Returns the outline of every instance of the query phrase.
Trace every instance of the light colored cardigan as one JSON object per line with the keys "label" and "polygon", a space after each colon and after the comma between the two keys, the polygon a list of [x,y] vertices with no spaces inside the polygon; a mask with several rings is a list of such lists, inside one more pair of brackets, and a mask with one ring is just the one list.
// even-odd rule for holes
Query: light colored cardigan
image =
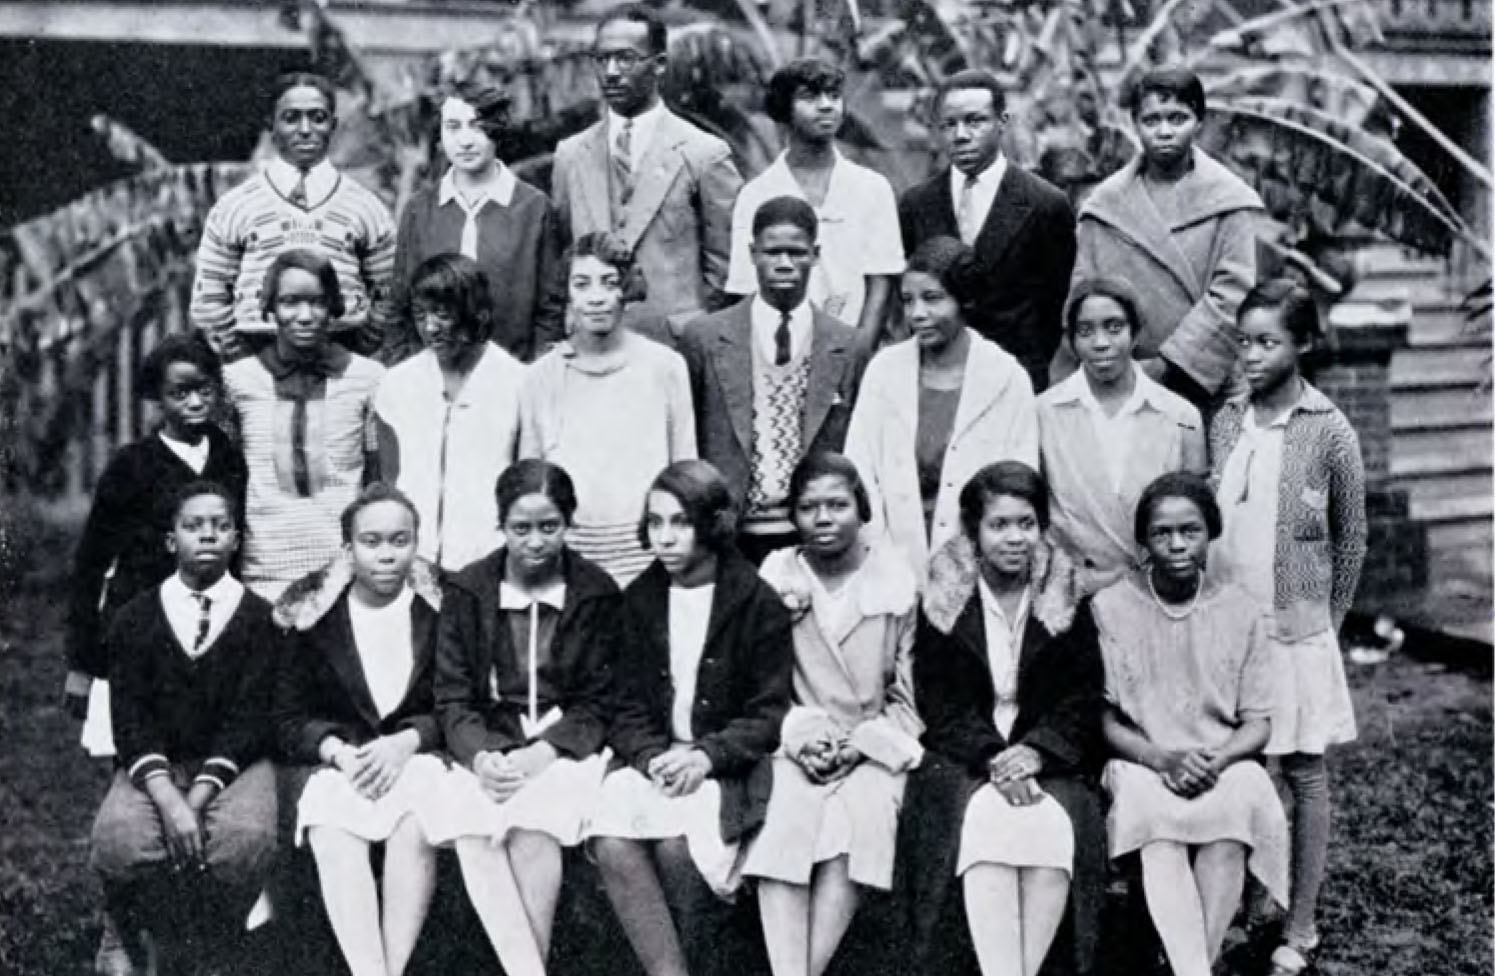
{"label": "light colored cardigan", "polygon": [[879,351],[867,368],[849,426],[845,453],[857,465],[872,503],[873,523],[883,528],[904,553],[918,581],[925,580],[930,553],[960,532],[958,496],[965,484],[981,467],[1006,458],[1038,467],[1038,427],[1035,400],[1029,375],[1010,354],[968,329],[971,343],[953,427],[942,465],[941,483],[930,531],[926,532],[916,458],[919,393],[919,352],[916,340],[908,339]]}
{"label": "light colored cardigan", "polygon": [[[1346,418],[1320,391],[1305,382],[1302,395],[1290,414],[1284,436],[1274,559],[1274,631],[1279,640],[1295,641],[1332,628],[1337,629],[1352,605],[1367,547],[1364,470],[1357,436]],[[1243,395],[1226,402],[1211,424],[1212,482],[1217,489],[1225,464],[1240,436],[1249,398]]]}

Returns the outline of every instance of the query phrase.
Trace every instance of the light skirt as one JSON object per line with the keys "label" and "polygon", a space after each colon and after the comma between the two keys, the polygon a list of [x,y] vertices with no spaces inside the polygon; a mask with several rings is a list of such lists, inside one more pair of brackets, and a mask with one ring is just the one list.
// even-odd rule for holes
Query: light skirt
{"label": "light skirt", "polygon": [[423,753],[411,757],[388,792],[376,800],[369,800],[358,792],[344,773],[331,767],[318,768],[307,778],[297,804],[296,845],[302,845],[308,828],[318,826],[337,828],[371,842],[386,840],[406,816],[414,816],[428,840],[432,840],[432,829],[441,816],[440,785],[445,775],[445,764],[433,754]]}
{"label": "light skirt", "polygon": [[1124,760],[1112,759],[1105,768],[1104,785],[1113,799],[1107,818],[1110,857],[1117,858],[1158,840],[1194,845],[1227,840],[1240,842],[1249,848],[1247,866],[1279,904],[1286,905],[1288,892],[1288,832],[1285,812],[1267,771],[1256,762],[1242,761],[1228,767],[1211,790],[1195,798],[1184,798],[1169,790],[1155,771]]}
{"label": "light skirt", "polygon": [[1295,642],[1270,641],[1276,693],[1271,722],[1271,737],[1265,752],[1271,755],[1294,753],[1323,754],[1328,746],[1353,741],[1357,733],[1350,692],[1337,639],[1332,630],[1327,630]]}
{"label": "light skirt", "polygon": [[740,843],[727,844],[722,839],[720,822],[721,790],[716,780],[706,779],[695,792],[683,797],[668,797],[657,789],[649,779],[630,766],[610,772],[604,780],[587,832],[587,837],[613,837],[642,840],[661,840],[684,836],[692,860],[703,879],[719,897],[730,897],[740,885]]}
{"label": "light skirt", "polygon": [[811,782],[797,763],[781,755],[773,759],[773,785],[763,827],[749,845],[742,869],[744,875],[765,877],[793,884],[808,884],[815,864],[846,855],[850,879],[858,884],[886,891],[891,887],[898,818],[906,776],[871,762],[862,762],[848,776],[826,785]]}
{"label": "light skirt", "polygon": [[972,866],[985,863],[1014,867],[1055,868],[1072,874],[1074,855],[1073,827],[1065,810],[1051,795],[1044,792],[1039,802],[1024,807],[1010,804],[993,785],[987,783],[974,792],[967,806],[963,821],[956,870],[957,876],[962,875]]}
{"label": "light skirt", "polygon": [[477,776],[466,767],[452,766],[439,786],[442,794],[442,815],[434,828],[433,842],[443,845],[462,837],[486,837],[498,844],[513,830],[528,830],[547,834],[563,846],[575,846],[583,837],[588,815],[594,809],[608,756],[595,754],[579,761],[560,757],[505,802],[497,803],[484,791]]}
{"label": "light skirt", "polygon": [[109,681],[95,678],[90,685],[86,715],[81,734],[80,744],[91,757],[114,757],[116,753],[112,730]]}

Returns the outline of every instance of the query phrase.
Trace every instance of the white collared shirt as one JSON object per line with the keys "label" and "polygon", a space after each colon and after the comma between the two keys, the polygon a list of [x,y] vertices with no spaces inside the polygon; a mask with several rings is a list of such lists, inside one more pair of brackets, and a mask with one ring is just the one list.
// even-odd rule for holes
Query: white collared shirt
{"label": "white collared shirt", "polygon": [[1005,737],[1009,736],[1017,714],[1018,670],[1022,636],[1025,629],[1030,607],[1029,593],[1025,587],[1015,618],[1008,619],[996,596],[990,589],[984,577],[979,577],[978,585],[982,606],[987,655],[992,677],[995,703],[993,719],[998,730]]}
{"label": "white collared shirt", "polygon": [[1146,407],[1156,407],[1153,398],[1154,391],[1162,388],[1134,364],[1128,363],[1135,377],[1134,390],[1114,415],[1108,415],[1096,397],[1082,368],[1073,375],[1078,393],[1074,399],[1086,410],[1094,429],[1110,484],[1118,491],[1125,476],[1127,461],[1134,447],[1139,429],[1136,416]]}
{"label": "white collared shirt", "polygon": [[670,669],[674,690],[671,714],[672,736],[679,742],[693,742],[692,721],[699,667],[707,635],[714,596],[715,583],[689,588],[670,586],[668,598]]}
{"label": "white collared shirt", "polygon": [[[326,201],[336,189],[340,174],[330,161],[325,158],[306,171],[307,209],[313,209]],[[300,179],[302,171],[282,158],[277,157],[265,164],[264,173],[271,186],[282,196],[289,200]]]}
{"label": "white collared shirt", "polygon": [[196,659],[208,651],[216,641],[237,609],[245,590],[243,583],[226,572],[215,584],[200,592],[210,600],[208,612],[209,625],[205,639],[200,646],[196,645],[203,610],[197,597],[198,591],[191,590],[177,572],[160,586],[159,596],[168,624],[184,652],[191,658]]}
{"label": "white collared shirt", "polygon": [[1301,398],[1266,424],[1261,424],[1254,404],[1245,410],[1238,439],[1222,466],[1217,497],[1225,520],[1220,540],[1211,547],[1212,554],[1218,552],[1220,565],[1230,573],[1230,578],[1243,587],[1262,607],[1273,607],[1275,599],[1276,524],[1279,516],[1279,493],[1284,441],[1289,420],[1300,406]]}
{"label": "white collared shirt", "polygon": [[393,712],[402,702],[409,687],[414,661],[411,610],[413,592],[408,585],[390,603],[380,607],[367,606],[350,594],[348,601],[349,617],[355,645],[367,687],[381,719]]}
{"label": "white collared shirt", "polygon": [[[665,112],[662,98],[655,105],[632,118],[632,128],[629,146],[630,168],[634,174],[638,173],[640,163]],[[629,120],[609,108],[607,113],[608,121],[608,136],[609,154],[615,154],[623,127]]]}
{"label": "white collared shirt", "polygon": [[[905,262],[895,196],[889,182],[879,173],[846,159],[837,151],[823,203],[816,209],[820,254],[810,274],[809,300],[824,313],[856,327],[865,301],[867,276],[901,275]],[[750,251],[753,218],[760,205],[780,195],[805,199],[804,191],[788,167],[786,155],[781,153],[767,169],[742,187],[733,209],[730,263],[725,291],[746,296],[759,287]]]}
{"label": "white collared shirt", "polygon": [[566,588],[564,580],[558,580],[536,590],[528,589],[512,583],[505,579],[500,581],[500,610],[526,611],[536,604],[548,606],[557,611],[563,611],[565,606]]}
{"label": "white collared shirt", "polygon": [[444,206],[453,202],[464,211],[465,218],[459,241],[458,253],[477,261],[478,231],[476,218],[489,201],[501,207],[508,207],[514,195],[517,179],[509,168],[498,161],[496,177],[479,186],[472,195],[458,192],[452,168],[448,169],[438,184],[438,204]]}
{"label": "white collared shirt", "polygon": [[[757,345],[761,358],[768,363],[774,363],[776,352],[776,334],[783,314],[779,310],[767,304],[759,294],[751,298],[750,313],[753,341]],[[790,314],[789,328],[790,336],[790,363],[797,363],[809,354],[813,337],[813,311],[808,301],[802,301]]]}
{"label": "white collared shirt", "polygon": [[167,447],[197,474],[202,474],[208,461],[210,449],[210,438],[204,436],[195,444],[177,440],[167,435],[163,430],[158,435],[163,444]]}
{"label": "white collared shirt", "polygon": [[[999,152],[993,162],[977,176],[972,191],[972,218],[969,228],[962,228],[962,239],[968,246],[973,245],[985,223],[1008,167],[1008,162],[1004,153]],[[952,166],[950,171],[951,179],[952,205],[959,220],[961,196],[967,180],[966,174]],[[967,230],[971,236],[966,237]]]}

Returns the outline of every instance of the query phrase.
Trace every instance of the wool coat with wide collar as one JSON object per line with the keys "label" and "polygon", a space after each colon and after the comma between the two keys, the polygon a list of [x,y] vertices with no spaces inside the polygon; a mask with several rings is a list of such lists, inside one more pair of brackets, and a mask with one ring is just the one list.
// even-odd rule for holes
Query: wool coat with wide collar
{"label": "wool coat with wide collar", "polygon": [[[508,550],[501,548],[446,580],[436,667],[436,706],[450,754],[469,768],[479,751],[505,752],[529,742],[523,726],[524,703],[497,699],[492,677],[500,662],[523,658],[512,646],[513,636],[500,598]],[[559,689],[558,700],[541,705],[561,709],[561,718],[538,735],[566,758],[581,759],[601,749],[609,724],[614,655],[618,639],[620,593],[609,574],[568,548],[562,555],[562,577],[566,587],[565,600],[551,640],[545,672],[546,684]]]}
{"label": "wool coat with wide collar", "polygon": [[[711,775],[722,789],[721,822],[723,841],[732,844],[762,824],[772,783],[770,756],[778,745],[782,720],[789,709],[793,650],[791,618],[783,602],[746,559],[729,550],[721,556],[691,711],[693,743],[711,759]],[[647,775],[648,763],[671,747],[671,713],[674,699],[669,632],[670,576],[657,560],[627,588],[623,596],[624,648],[617,662],[617,704],[610,741],[620,761]]]}
{"label": "wool coat with wide collar", "polygon": [[988,783],[987,762],[1010,745],[1028,745],[1039,752],[1045,765],[1036,783],[1065,809],[1075,836],[1071,892],[1073,972],[1086,973],[1094,966],[1104,882],[1104,823],[1094,774],[1100,762],[1103,671],[1096,631],[1087,602],[1074,603],[1074,569],[1062,551],[1042,545],[1034,570],[1030,609],[1020,637],[1016,718],[1007,737],[997,729],[994,719],[995,694],[978,583],[977,555],[963,535],[943,547],[932,560],[915,649],[915,696],[925,726],[925,761],[910,775],[899,839],[899,864],[911,910],[914,971],[931,974],[948,970],[950,947],[938,943],[942,913],[959,909],[955,871],[965,811],[973,793]]}
{"label": "wool coat with wide collar", "polygon": [[275,723],[281,754],[292,763],[312,765],[320,762],[319,745],[330,734],[356,746],[409,728],[418,732],[420,752],[438,749],[441,739],[434,713],[432,678],[441,596],[435,569],[420,559],[413,563],[408,583],[416,597],[410,603],[412,668],[401,703],[381,718],[369,687],[354,636],[348,604],[353,578],[351,560],[341,557],[288,587],[274,606],[274,622],[287,635],[276,680]]}

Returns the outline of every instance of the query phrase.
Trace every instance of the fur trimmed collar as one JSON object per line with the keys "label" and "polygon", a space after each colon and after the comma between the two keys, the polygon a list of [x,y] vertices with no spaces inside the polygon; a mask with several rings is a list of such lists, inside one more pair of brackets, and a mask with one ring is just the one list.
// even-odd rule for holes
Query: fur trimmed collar
{"label": "fur trimmed collar", "polygon": [[[977,556],[970,540],[962,534],[951,539],[936,552],[930,561],[929,576],[923,599],[923,611],[926,618],[940,632],[949,635],[976,592],[979,570]],[[1072,623],[1078,601],[1075,569],[1072,560],[1059,548],[1041,539],[1034,555],[1034,566],[1030,585],[1031,615],[1054,635],[1066,632]]]}
{"label": "fur trimmed collar", "polygon": [[[287,630],[308,631],[318,623],[353,584],[352,558],[344,551],[325,566],[309,574],[288,587],[274,605],[273,618],[277,626]],[[441,591],[438,571],[432,564],[420,557],[411,564],[408,582],[417,597],[422,599],[434,610],[440,612]]]}

